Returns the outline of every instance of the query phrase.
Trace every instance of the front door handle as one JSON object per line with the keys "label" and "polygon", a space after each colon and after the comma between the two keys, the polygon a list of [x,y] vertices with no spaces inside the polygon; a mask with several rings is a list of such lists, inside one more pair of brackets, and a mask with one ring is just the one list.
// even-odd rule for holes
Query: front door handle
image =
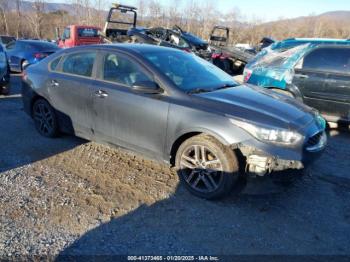
{"label": "front door handle", "polygon": [[302,74],[295,74],[295,77],[302,79],[307,79],[310,77],[308,75]]}
{"label": "front door handle", "polygon": [[108,97],[108,93],[103,90],[99,90],[95,92],[95,96],[99,97],[100,98],[104,98]]}
{"label": "front door handle", "polygon": [[51,86],[54,87],[59,87],[59,83],[55,80],[51,80]]}
{"label": "front door handle", "polygon": [[326,82],[329,83],[335,83],[338,82],[334,79],[326,79]]}

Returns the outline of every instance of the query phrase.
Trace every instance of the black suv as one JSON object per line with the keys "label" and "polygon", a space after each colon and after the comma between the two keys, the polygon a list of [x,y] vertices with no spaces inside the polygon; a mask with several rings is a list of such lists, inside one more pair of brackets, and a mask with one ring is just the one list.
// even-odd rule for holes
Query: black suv
{"label": "black suv", "polygon": [[328,121],[333,122],[343,121],[350,122],[350,46],[339,46],[334,45],[330,46],[320,46],[307,53],[299,62],[295,68],[295,72],[290,89],[294,89],[306,104],[319,110]]}

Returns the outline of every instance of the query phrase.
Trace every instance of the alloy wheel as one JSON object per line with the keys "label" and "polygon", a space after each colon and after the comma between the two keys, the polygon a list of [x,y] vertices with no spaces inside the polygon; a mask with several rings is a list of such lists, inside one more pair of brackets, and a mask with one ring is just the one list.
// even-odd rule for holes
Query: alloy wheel
{"label": "alloy wheel", "polygon": [[40,132],[41,133],[45,135],[48,135],[52,133],[54,129],[54,116],[51,109],[44,103],[42,102],[38,102],[40,103],[36,103],[33,109],[33,117]]}
{"label": "alloy wheel", "polygon": [[209,193],[215,191],[219,187],[223,177],[223,168],[221,160],[207,147],[202,145],[191,145],[183,151],[180,162],[181,172],[183,173],[185,181],[189,185],[195,190],[204,193]]}

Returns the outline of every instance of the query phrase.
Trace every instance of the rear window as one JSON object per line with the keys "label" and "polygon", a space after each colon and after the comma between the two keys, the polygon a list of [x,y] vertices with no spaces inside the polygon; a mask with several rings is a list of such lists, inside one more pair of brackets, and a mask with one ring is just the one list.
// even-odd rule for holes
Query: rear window
{"label": "rear window", "polygon": [[78,37],[99,37],[98,29],[88,28],[78,28]]}
{"label": "rear window", "polygon": [[321,48],[315,50],[310,53],[304,58],[303,65],[303,69],[310,70],[332,71],[350,73],[350,48]]}
{"label": "rear window", "polygon": [[59,57],[57,58],[51,62],[49,66],[51,71],[56,71],[58,65],[61,59],[61,57]]}
{"label": "rear window", "polygon": [[32,42],[29,44],[28,45],[30,49],[40,50],[44,51],[45,50],[56,50],[61,49],[58,46],[52,43],[46,42],[38,42],[40,41],[36,42],[38,43]]}
{"label": "rear window", "polygon": [[75,53],[67,56],[63,63],[62,70],[63,72],[71,74],[83,76],[87,77],[91,77],[93,68],[93,65],[96,57],[96,53],[94,52],[82,52],[80,53]]}

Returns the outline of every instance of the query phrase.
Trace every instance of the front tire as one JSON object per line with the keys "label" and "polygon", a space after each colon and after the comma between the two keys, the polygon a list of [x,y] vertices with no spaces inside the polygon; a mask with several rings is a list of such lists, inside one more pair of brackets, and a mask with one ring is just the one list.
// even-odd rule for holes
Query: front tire
{"label": "front tire", "polygon": [[52,138],[57,136],[58,134],[58,124],[56,115],[55,111],[47,101],[43,99],[39,99],[34,102],[32,110],[32,114],[35,126],[38,132],[43,136]]}
{"label": "front tire", "polygon": [[220,198],[228,194],[231,190],[234,184],[238,181],[239,175],[239,163],[235,154],[230,148],[226,147],[212,137],[205,135],[199,135],[186,140],[179,148],[176,155],[176,168],[181,181],[191,193],[199,197],[207,199],[215,199]]}

